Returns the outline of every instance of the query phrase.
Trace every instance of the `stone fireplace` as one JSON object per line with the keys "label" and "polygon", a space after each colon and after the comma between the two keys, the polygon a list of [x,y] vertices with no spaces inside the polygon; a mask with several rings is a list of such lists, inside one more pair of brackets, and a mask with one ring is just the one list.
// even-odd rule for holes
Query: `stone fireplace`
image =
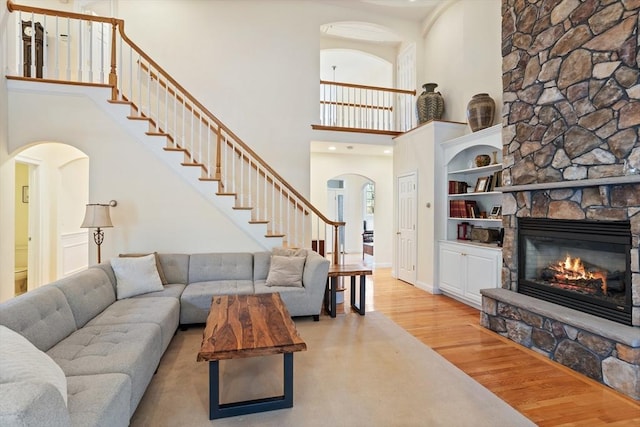
{"label": "stone fireplace", "polygon": [[[638,31],[640,0],[503,0],[503,193],[503,222],[504,232],[502,289],[483,290],[482,325],[640,401],[640,106],[640,35]],[[629,304],[622,307],[622,320],[612,320],[594,310],[559,303],[552,298],[542,299],[535,292],[519,293],[519,286],[541,288],[534,282],[558,282],[554,268],[537,264],[532,269],[529,258],[537,253],[522,253],[526,248],[519,239],[534,239],[528,246],[543,247],[545,242],[521,234],[519,224],[529,224],[528,220],[583,222],[586,229],[594,229],[601,224],[628,224],[628,245],[613,250],[611,263],[600,262],[603,255],[594,255],[605,243],[578,244],[562,239],[561,250],[574,249],[590,259],[588,268],[593,271],[606,269],[611,289],[595,279],[582,279],[579,300],[599,298],[605,305],[620,298]],[[564,289],[550,294],[565,294],[576,283],[563,283]],[[619,271],[624,262],[626,272]]]}

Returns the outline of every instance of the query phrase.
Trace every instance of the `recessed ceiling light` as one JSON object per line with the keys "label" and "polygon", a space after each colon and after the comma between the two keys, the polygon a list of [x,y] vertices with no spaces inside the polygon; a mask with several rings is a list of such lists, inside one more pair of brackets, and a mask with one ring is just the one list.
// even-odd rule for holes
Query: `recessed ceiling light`
{"label": "recessed ceiling light", "polygon": [[349,150],[353,150],[354,147],[350,145],[350,146],[345,147]]}
{"label": "recessed ceiling light", "polygon": [[383,153],[386,154],[390,154],[391,152],[391,150],[387,149],[388,150],[384,150]]}
{"label": "recessed ceiling light", "polygon": [[331,151],[335,151],[336,149],[336,147],[334,146],[330,146],[327,148]]}

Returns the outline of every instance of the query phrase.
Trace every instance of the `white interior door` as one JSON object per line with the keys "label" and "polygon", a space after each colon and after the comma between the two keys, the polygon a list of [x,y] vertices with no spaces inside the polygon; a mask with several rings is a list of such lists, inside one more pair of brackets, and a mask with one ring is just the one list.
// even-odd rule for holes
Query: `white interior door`
{"label": "white interior door", "polygon": [[398,278],[411,284],[415,284],[416,280],[417,245],[416,238],[417,198],[417,178],[415,173],[398,177],[398,205],[397,252]]}

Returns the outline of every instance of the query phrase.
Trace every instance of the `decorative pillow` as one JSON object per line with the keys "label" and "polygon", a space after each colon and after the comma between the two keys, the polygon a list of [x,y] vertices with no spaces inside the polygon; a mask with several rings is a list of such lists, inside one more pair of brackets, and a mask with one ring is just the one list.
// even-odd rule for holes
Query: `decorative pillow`
{"label": "decorative pillow", "polygon": [[20,334],[0,324],[0,384],[15,382],[48,383],[57,388],[63,399],[67,406],[67,380],[60,366],[56,364],[52,358],[40,350]]}
{"label": "decorative pillow", "polygon": [[146,256],[136,257],[113,258],[110,262],[116,277],[116,291],[118,300],[146,293],[164,290],[163,286],[157,270],[154,253]]}
{"label": "decorative pillow", "polygon": [[284,256],[272,255],[271,258],[270,267],[266,282],[266,286],[277,286],[298,287],[302,287],[302,276],[306,257]]}
{"label": "decorative pillow", "polygon": [[[161,265],[159,257],[157,252],[153,252],[153,253],[155,257],[156,267],[161,280],[163,286],[166,286],[168,284],[168,280],[167,280]],[[127,254],[119,254],[119,257],[140,257],[149,255],[149,253],[131,253]]]}
{"label": "decorative pillow", "polygon": [[303,248],[276,247],[272,248],[272,255],[282,256],[305,257],[307,256],[307,250]]}

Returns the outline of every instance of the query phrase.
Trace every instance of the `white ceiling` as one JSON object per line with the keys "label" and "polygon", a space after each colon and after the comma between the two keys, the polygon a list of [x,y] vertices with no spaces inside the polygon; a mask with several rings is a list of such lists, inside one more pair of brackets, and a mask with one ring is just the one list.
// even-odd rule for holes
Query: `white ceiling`
{"label": "white ceiling", "polygon": [[[393,146],[376,145],[370,144],[346,143],[335,143],[320,141],[312,141],[310,145],[310,151],[314,153],[335,154],[366,156],[392,156],[393,152]],[[336,149],[331,149],[332,146]]]}
{"label": "white ceiling", "polygon": [[363,11],[383,14],[417,22],[421,22],[440,5],[449,0],[313,0],[320,2]]}

